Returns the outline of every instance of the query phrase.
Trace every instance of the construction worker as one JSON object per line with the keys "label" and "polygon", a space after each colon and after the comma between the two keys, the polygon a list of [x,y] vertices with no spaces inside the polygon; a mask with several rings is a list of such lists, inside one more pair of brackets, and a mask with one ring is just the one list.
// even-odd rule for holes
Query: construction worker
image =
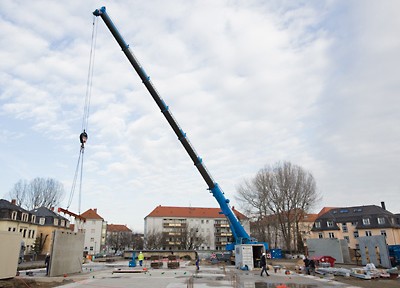
{"label": "construction worker", "polygon": [[262,253],[262,255],[260,263],[262,269],[261,271],[261,275],[259,276],[263,276],[263,272],[265,272],[267,276],[270,276],[268,272],[267,273],[267,269],[266,264],[267,266],[266,258],[266,254],[264,253]]}
{"label": "construction worker", "polygon": [[142,266],[144,258],[144,256],[142,252],[140,252],[138,256],[139,264],[141,266]]}
{"label": "construction worker", "polygon": [[45,259],[46,272],[46,276],[49,276],[50,260],[50,255],[51,254],[47,253]]}

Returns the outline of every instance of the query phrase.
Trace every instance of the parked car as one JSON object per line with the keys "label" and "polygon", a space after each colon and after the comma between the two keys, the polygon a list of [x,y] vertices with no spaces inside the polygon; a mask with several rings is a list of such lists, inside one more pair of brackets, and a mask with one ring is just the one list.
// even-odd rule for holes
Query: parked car
{"label": "parked car", "polygon": [[94,254],[95,259],[98,258],[102,258],[106,257],[106,254],[104,253],[98,253]]}

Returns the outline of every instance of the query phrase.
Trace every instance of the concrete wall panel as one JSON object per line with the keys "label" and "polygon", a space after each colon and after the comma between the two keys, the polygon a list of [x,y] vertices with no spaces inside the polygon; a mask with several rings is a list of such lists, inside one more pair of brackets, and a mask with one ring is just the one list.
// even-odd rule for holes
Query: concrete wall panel
{"label": "concrete wall panel", "polygon": [[83,250],[82,248],[84,244],[84,234],[79,232],[54,231],[52,248],[50,264],[50,276],[59,276],[72,273],[77,273],[82,271]]}
{"label": "concrete wall panel", "polygon": [[17,271],[19,254],[20,250],[22,237],[20,233],[12,232],[0,231],[0,279],[6,279],[15,277]]}
{"label": "concrete wall panel", "polygon": [[336,259],[335,263],[346,263],[344,262],[343,251],[343,243],[341,243],[339,239],[333,238],[324,238],[322,239],[307,239],[307,245],[310,257],[317,256],[330,256]]}
{"label": "concrete wall panel", "polygon": [[376,267],[381,266],[387,268],[391,268],[391,264],[389,258],[388,248],[386,242],[385,236],[381,235],[372,236],[360,237],[358,238],[361,257],[362,257],[362,264],[365,265],[369,263],[373,263]]}

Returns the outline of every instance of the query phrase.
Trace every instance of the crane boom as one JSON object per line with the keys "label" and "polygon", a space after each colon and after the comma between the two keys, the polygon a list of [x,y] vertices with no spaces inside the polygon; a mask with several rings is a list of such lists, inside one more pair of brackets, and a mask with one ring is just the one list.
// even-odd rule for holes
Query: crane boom
{"label": "crane boom", "polygon": [[194,164],[207,184],[208,188],[216,199],[220,207],[222,212],[228,219],[233,236],[237,244],[242,244],[253,243],[249,235],[241,224],[231,208],[229,204],[229,199],[225,198],[224,194],[220,187],[214,180],[200,158],[183,131],[173,116],[168,107],[155,88],[150,80],[150,78],[133,54],[116,27],[108,15],[104,6],[99,9],[97,9],[92,13],[96,16],[101,16],[106,25],[118,43],[124,53],[158,106],[180,141],[192,160]]}

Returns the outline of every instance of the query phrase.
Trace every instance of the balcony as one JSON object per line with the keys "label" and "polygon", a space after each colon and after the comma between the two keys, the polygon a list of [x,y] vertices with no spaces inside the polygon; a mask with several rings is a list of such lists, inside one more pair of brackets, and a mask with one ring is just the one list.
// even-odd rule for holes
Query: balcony
{"label": "balcony", "polygon": [[228,223],[215,223],[214,226],[216,228],[229,228],[230,227]]}
{"label": "balcony", "polygon": [[179,231],[171,231],[167,232],[163,232],[163,236],[165,237],[172,236],[181,236],[183,233]]}
{"label": "balcony", "polygon": [[223,231],[225,232],[216,232],[213,234],[217,237],[232,237],[232,233],[231,232],[227,232]]}
{"label": "balcony", "polygon": [[166,222],[164,223],[163,224],[163,228],[177,228],[182,229],[186,228],[187,224],[186,223]]}

